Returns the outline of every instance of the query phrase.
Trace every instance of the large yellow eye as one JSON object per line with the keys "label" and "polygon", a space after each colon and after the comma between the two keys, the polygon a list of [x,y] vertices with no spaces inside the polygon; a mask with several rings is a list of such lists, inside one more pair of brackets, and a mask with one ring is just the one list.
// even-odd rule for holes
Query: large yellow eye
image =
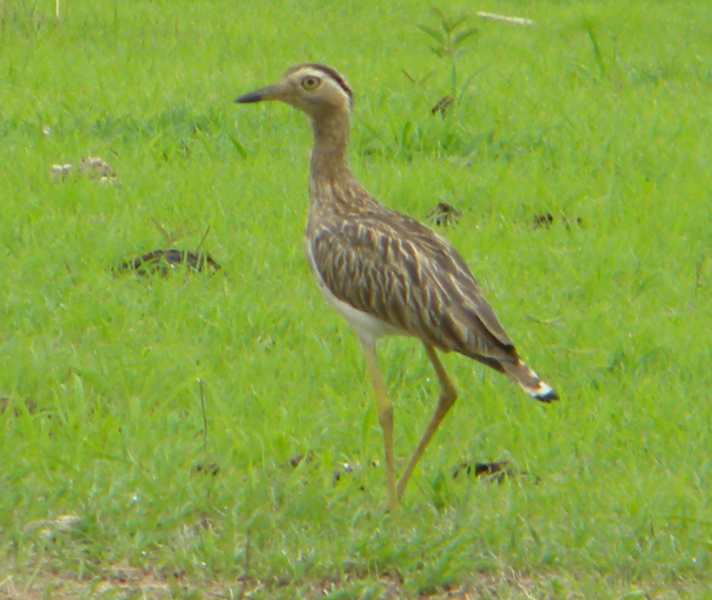
{"label": "large yellow eye", "polygon": [[315,90],[321,84],[321,79],[315,76],[307,76],[302,79],[301,84],[304,89],[308,91]]}

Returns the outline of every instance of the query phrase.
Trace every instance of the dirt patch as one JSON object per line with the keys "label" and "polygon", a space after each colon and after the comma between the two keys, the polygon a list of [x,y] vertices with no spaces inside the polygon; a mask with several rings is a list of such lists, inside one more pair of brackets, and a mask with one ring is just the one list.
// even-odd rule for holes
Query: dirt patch
{"label": "dirt patch", "polygon": [[47,598],[58,600],[99,597],[117,599],[140,598],[160,600],[166,598],[228,598],[235,599],[285,597],[312,599],[333,595],[346,598],[367,597],[382,600],[471,600],[478,598],[534,597],[529,595],[542,591],[541,582],[537,582],[529,575],[512,571],[505,573],[474,573],[471,582],[419,593],[408,592],[398,574],[387,574],[370,581],[361,581],[346,574],[342,577],[299,582],[276,579],[263,580],[250,577],[229,581],[215,580],[191,580],[178,574],[169,576],[127,565],[116,565],[107,569],[100,577],[82,578],[62,573],[40,572],[28,577],[9,575],[0,581],[0,598],[11,600],[43,600]]}
{"label": "dirt patch", "polygon": [[433,209],[427,214],[427,218],[435,225],[439,227],[446,227],[457,224],[462,214],[462,212],[449,203],[440,200]]}
{"label": "dirt patch", "polygon": [[216,273],[221,267],[210,255],[204,252],[197,252],[175,249],[160,249],[149,252],[120,264],[117,269],[118,273],[132,272],[139,276],[145,276],[155,274],[165,275],[171,270],[182,267],[199,272],[206,270]]}
{"label": "dirt patch", "polygon": [[363,574],[345,571],[340,576],[297,581],[275,577],[264,579],[246,576],[230,580],[214,578],[189,577],[182,573],[169,573],[120,564],[104,568],[94,567],[94,576],[82,577],[34,564],[27,564],[20,574],[0,574],[0,600],[73,600],[82,598],[162,600],[166,598],[221,598],[233,600],[259,599],[264,600],[292,598],[303,600],[315,600],[323,598],[389,600],[477,600],[486,598],[501,600],[520,600],[526,598],[568,598],[573,599],[607,597],[654,598],[658,600],[679,600],[692,597],[707,597],[709,581],[678,578],[670,580],[625,581],[615,576],[589,571],[576,573],[504,569],[475,571],[459,578],[461,582],[426,590],[412,591],[397,571],[365,578]]}

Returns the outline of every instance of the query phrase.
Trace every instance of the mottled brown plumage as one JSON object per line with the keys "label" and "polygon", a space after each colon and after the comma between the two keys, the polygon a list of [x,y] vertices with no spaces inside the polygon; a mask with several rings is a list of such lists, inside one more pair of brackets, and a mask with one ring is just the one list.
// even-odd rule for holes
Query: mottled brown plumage
{"label": "mottled brown plumage", "polygon": [[[311,269],[323,294],[356,331],[362,346],[374,387],[385,444],[387,481],[393,504],[401,496],[413,470],[435,430],[455,400],[457,393],[435,351],[456,351],[509,375],[531,396],[542,401],[554,400],[558,396],[519,357],[511,341],[484,297],[463,259],[446,240],[424,225],[381,204],[358,183],[351,173],[347,159],[352,93],[344,78],[332,68],[316,64],[302,64],[288,69],[278,83],[241,96],[237,101],[241,103],[280,99],[311,116],[314,135],[309,184],[310,203],[306,231],[306,252]],[[393,410],[385,388],[375,352],[376,338],[391,334],[414,336],[422,342],[439,379],[441,393],[437,409],[397,485],[394,476],[392,440]]]}

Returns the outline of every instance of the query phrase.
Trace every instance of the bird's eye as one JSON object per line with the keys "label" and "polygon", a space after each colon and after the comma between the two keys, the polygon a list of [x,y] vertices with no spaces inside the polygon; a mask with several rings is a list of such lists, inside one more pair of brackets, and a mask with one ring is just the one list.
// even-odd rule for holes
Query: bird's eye
{"label": "bird's eye", "polygon": [[310,91],[316,89],[322,81],[318,77],[312,76],[307,76],[301,82],[302,86],[305,90]]}

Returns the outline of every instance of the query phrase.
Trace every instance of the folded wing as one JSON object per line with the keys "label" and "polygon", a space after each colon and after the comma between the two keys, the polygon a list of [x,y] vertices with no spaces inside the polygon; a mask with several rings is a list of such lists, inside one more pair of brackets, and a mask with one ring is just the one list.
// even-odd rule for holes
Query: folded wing
{"label": "folded wing", "polygon": [[309,250],[314,268],[329,290],[340,300],[387,323],[394,328],[419,338],[424,342],[445,351],[453,350],[481,361],[499,370],[504,370],[500,362],[519,362],[512,342],[497,319],[464,261],[449,243],[429,228],[393,210],[385,219],[382,211],[362,211],[346,220],[322,221],[317,230],[312,232]]}

